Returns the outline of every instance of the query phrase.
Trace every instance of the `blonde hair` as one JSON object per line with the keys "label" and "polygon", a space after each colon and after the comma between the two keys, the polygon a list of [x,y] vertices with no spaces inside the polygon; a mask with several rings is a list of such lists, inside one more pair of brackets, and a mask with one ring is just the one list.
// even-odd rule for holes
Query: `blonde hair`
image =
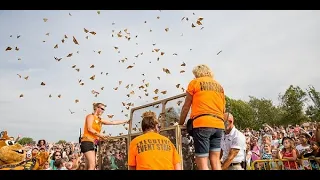
{"label": "blonde hair", "polygon": [[212,77],[213,79],[213,73],[210,68],[206,65],[204,64],[200,64],[202,65],[199,65],[193,68],[192,72],[196,78],[205,77]]}
{"label": "blonde hair", "polygon": [[101,105],[105,107],[106,107],[106,105],[102,103],[93,103],[93,109],[94,111],[99,107],[97,106]]}
{"label": "blonde hair", "polygon": [[268,143],[270,144],[271,143],[271,139],[270,136],[266,135],[264,135],[262,139],[264,140],[264,138],[267,142]]}

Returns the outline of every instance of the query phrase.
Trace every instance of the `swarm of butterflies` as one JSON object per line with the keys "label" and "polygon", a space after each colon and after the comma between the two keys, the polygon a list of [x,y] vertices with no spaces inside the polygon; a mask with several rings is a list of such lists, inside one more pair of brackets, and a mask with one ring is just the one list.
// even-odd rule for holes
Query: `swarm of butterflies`
{"label": "swarm of butterflies", "polygon": [[[138,35],[131,37],[131,34],[128,29],[124,29],[117,32],[113,29],[111,36],[114,38],[124,38],[129,41],[133,38],[138,38]],[[149,84],[144,78],[138,86],[137,84],[138,90],[144,91],[144,96],[148,97],[149,95],[148,88]],[[203,24],[204,17],[198,17],[196,21],[190,23],[190,28],[195,28],[199,27],[200,30],[204,29]],[[156,102],[159,98],[159,94],[165,95],[168,90],[154,89],[152,90],[153,94],[152,99]],[[95,36],[98,34],[96,32],[84,27],[83,30],[86,39],[89,39],[90,36]],[[151,52],[159,54],[157,61],[159,61],[161,56],[165,56],[165,52],[160,49],[161,48],[156,48],[156,43],[153,43],[154,48]],[[106,87],[102,87],[98,90],[92,90],[91,92],[94,97],[98,97]],[[65,58],[70,58],[75,54],[69,53],[64,57],[54,57],[55,61],[59,62]],[[130,102],[128,103],[122,102],[123,107],[125,107],[125,110],[130,110],[130,108],[134,107],[134,103]],[[18,51],[21,49],[18,47],[7,47],[4,51]],[[62,94],[49,94],[47,98],[52,98],[56,97],[58,98],[62,98]],[[119,79],[117,87],[112,87],[115,92],[121,87],[123,81]],[[141,132],[141,130],[137,124],[133,124],[132,130],[137,132]],[[25,80],[29,80],[29,75],[23,76],[21,74],[17,74],[17,77]],[[85,86],[85,80],[81,79],[77,79],[79,86]],[[80,45],[80,44],[75,36],[71,36],[72,40],[75,45]],[[71,68],[79,73],[81,69],[75,64]],[[133,90],[129,93],[125,95],[129,98],[137,93]],[[61,39],[61,43],[65,43],[65,41],[70,38],[66,35],[63,35],[63,38]],[[179,89],[183,92],[185,92],[185,90],[180,84],[176,84],[176,88]],[[163,68],[163,73],[167,74],[171,74],[171,71],[167,68]],[[134,84],[127,84],[123,87],[127,89],[134,87]],[[87,78],[91,81],[95,81],[96,75],[92,75]],[[121,52],[119,47],[115,46],[113,48],[117,54]],[[181,21],[185,22],[189,22],[189,17],[182,17]],[[124,58],[120,60],[119,59],[119,63],[125,63],[129,58]],[[126,69],[131,69],[135,67],[135,63],[132,64],[126,67]],[[39,86],[46,86],[47,82],[39,82]],[[51,20],[43,17],[43,24]],[[164,32],[168,33],[170,32],[170,28],[164,28]],[[100,75],[104,75],[106,76],[110,73],[106,72],[100,72]],[[115,115],[107,114],[108,118],[112,119]],[[59,48],[59,44],[54,44],[53,49]],[[137,58],[144,54],[141,52],[134,57]],[[183,69],[186,65],[185,61],[180,65]],[[94,69],[96,65],[93,64],[88,67]],[[182,101],[178,101],[176,105],[181,106]],[[81,101],[75,98],[74,103],[78,103]],[[103,52],[100,50],[93,52],[100,54]],[[25,94],[20,94],[18,98],[23,98]],[[97,10],[97,15],[101,15],[101,12]],[[69,109],[70,114],[76,113]],[[185,70],[180,70],[180,73],[185,73]],[[174,52],[173,56],[178,56],[178,54]],[[50,33],[46,33],[45,36],[50,36]],[[158,15],[155,20],[161,18]],[[23,61],[20,57],[17,61]],[[161,78],[159,75],[157,78],[159,81]],[[140,94],[138,97],[141,99],[143,98]],[[223,51],[220,51],[216,54],[218,55]],[[18,35],[17,37],[18,39],[22,36]],[[125,113],[123,109],[120,113]],[[123,126],[128,131],[128,127]],[[126,114],[124,115],[127,117],[130,115]],[[68,16],[72,16],[71,12]],[[114,21],[111,25],[115,25]],[[79,54],[79,50],[75,53]],[[155,107],[155,108],[159,108],[159,105]],[[147,24],[147,21],[142,22]],[[151,28],[149,32],[152,32]],[[146,76],[143,73],[142,76]],[[122,136],[122,133],[118,134]],[[43,41],[44,43],[47,41]],[[86,111],[85,109],[82,111]],[[192,14],[195,15],[195,13]],[[180,35],[183,36],[183,34]],[[9,36],[12,37],[12,35]],[[138,43],[135,44],[138,45]]]}

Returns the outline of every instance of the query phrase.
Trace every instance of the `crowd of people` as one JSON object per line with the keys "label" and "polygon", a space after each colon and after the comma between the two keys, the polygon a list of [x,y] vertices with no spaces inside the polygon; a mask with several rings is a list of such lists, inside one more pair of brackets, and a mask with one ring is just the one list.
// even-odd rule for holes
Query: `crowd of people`
{"label": "crowd of people", "polygon": [[[93,113],[86,116],[84,126],[84,131],[78,143],[50,144],[41,139],[36,146],[25,146],[29,149],[26,158],[31,158],[41,151],[46,151],[50,153],[50,157],[44,169],[61,170],[79,170],[83,169],[90,170],[100,169],[117,170],[127,169],[132,170],[210,170],[296,170],[300,169],[309,170],[319,170],[320,151],[319,147],[320,135],[320,125],[314,122],[297,125],[281,126],[277,127],[266,124],[259,130],[245,129],[240,131],[235,125],[237,120],[233,117],[232,112],[226,112],[226,101],[223,87],[214,79],[213,73],[207,65],[198,65],[192,71],[195,78],[191,80],[186,91],[186,98],[180,114],[180,118],[174,126],[181,125],[181,137],[176,137],[176,130],[161,130],[160,123],[155,112],[143,112],[141,123],[142,134],[131,138],[130,143],[125,137],[111,138],[101,133],[102,125],[113,125],[130,123],[130,120],[113,121],[100,118],[107,106],[102,103],[93,103]],[[177,142],[182,142],[182,154],[179,155]],[[190,117],[187,121],[187,114],[191,110]]]}
{"label": "crowd of people", "polygon": [[[100,143],[100,156],[97,157],[101,158],[101,165],[100,169],[103,170],[128,170],[127,163],[128,156],[127,151],[127,139],[125,138],[117,138],[115,139],[111,139],[107,141],[104,141]],[[98,161],[99,163],[99,158]]]}
{"label": "crowd of people", "polygon": [[[246,136],[246,169],[249,170],[307,170],[320,170],[320,148],[319,144],[316,140],[317,123],[313,122],[309,122],[301,125],[275,126],[271,126],[266,124],[259,130],[254,130],[247,128],[240,131]],[[45,165],[44,170],[85,170],[85,158],[81,152],[79,143],[72,142],[59,144],[55,143],[49,143],[44,140],[39,140],[37,144],[33,145],[28,144],[24,146],[26,152],[26,160],[30,159],[42,150],[47,152],[51,155]],[[128,170],[127,162],[128,156],[127,138],[116,138],[111,140],[101,142],[100,147],[100,154],[97,154],[97,162],[102,158],[101,167],[97,164],[96,169],[107,170]],[[181,135],[183,167],[184,170],[196,170],[197,168],[195,161],[193,139],[184,129]],[[176,140],[174,129],[169,131],[162,131],[161,134],[169,138],[173,144]]]}
{"label": "crowd of people", "polygon": [[49,143],[45,141],[47,140],[41,139],[43,140],[39,140],[37,144],[28,144],[24,145],[24,149],[26,152],[26,161],[27,161],[35,157],[40,152],[47,152],[49,155],[48,161],[44,164],[43,170],[84,170],[85,168],[84,158],[83,153],[80,152],[80,147],[79,143],[69,142],[71,143]]}
{"label": "crowd of people", "polygon": [[[319,166],[320,164],[320,148],[319,143],[316,138],[317,130],[320,127],[314,121],[300,125],[276,126],[272,127],[269,125],[265,124],[263,128],[259,131],[251,130],[247,128],[241,132],[245,133],[247,147],[246,154],[246,158],[248,169],[266,169],[270,170],[275,169],[287,169],[294,170],[298,169],[311,170],[320,170]],[[258,160],[269,160],[268,163],[253,163]],[[276,159],[282,159],[280,161]]]}

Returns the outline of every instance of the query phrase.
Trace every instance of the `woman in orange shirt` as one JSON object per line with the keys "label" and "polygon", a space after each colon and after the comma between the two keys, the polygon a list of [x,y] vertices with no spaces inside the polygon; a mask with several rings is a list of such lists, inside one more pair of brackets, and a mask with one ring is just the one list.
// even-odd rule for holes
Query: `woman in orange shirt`
{"label": "woman in orange shirt", "polygon": [[193,136],[196,159],[196,163],[199,170],[208,170],[208,156],[210,159],[210,163],[213,170],[221,170],[220,155],[221,150],[220,145],[221,138],[225,127],[224,123],[225,99],[224,90],[220,84],[213,78],[213,74],[209,67],[205,65],[198,65],[192,71],[195,77],[189,84],[187,89],[185,102],[182,108],[179,125],[184,125],[186,117],[191,106],[191,113],[189,121],[187,125],[188,132]]}
{"label": "woman in orange shirt", "polygon": [[84,155],[86,160],[86,164],[87,170],[94,170],[96,166],[96,146],[99,139],[107,139],[107,137],[102,134],[101,135],[102,124],[105,125],[115,125],[127,123],[129,122],[129,120],[119,121],[113,121],[105,120],[101,118],[102,113],[105,111],[106,106],[102,103],[94,103],[93,106],[94,111],[93,113],[86,116],[83,135],[81,139],[81,152],[85,154]]}
{"label": "woman in orange shirt", "polygon": [[128,162],[129,170],[181,170],[181,158],[172,142],[168,138],[164,136],[159,134],[159,127],[155,112],[145,112],[142,116],[143,118],[141,123],[143,134],[133,139],[130,144],[128,155]]}

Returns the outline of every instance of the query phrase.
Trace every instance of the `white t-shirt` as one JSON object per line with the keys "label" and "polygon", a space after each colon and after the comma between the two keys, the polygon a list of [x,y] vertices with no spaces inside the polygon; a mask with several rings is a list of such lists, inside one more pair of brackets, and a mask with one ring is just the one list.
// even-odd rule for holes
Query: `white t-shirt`
{"label": "white t-shirt", "polygon": [[244,161],[245,159],[246,143],[246,139],[243,133],[242,133],[234,127],[233,127],[229,134],[225,134],[222,136],[221,143],[221,148],[223,152],[222,158],[222,162],[224,162],[227,158],[229,154],[231,148],[238,149],[240,150],[236,156],[233,160],[232,163],[240,163]]}
{"label": "white t-shirt", "polygon": [[276,140],[272,140],[271,143],[271,145],[277,148],[279,147],[279,140],[277,138]]}
{"label": "white t-shirt", "polygon": [[296,146],[296,148],[300,155],[301,155],[301,152],[302,154],[305,150],[306,152],[305,153],[307,153],[307,151],[311,151],[310,150],[310,145],[304,146],[303,146],[300,144]]}

